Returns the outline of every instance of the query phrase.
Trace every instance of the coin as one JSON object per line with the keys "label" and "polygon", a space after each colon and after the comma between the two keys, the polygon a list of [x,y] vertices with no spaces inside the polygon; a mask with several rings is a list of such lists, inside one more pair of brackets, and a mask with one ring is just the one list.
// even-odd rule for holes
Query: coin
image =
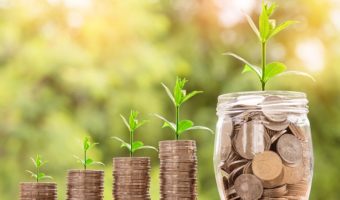
{"label": "coin", "polygon": [[306,134],[304,128],[301,126],[299,126],[293,123],[290,123],[289,126],[289,128],[294,135],[300,140],[304,141],[306,138]]}
{"label": "coin", "polygon": [[104,178],[104,171],[100,170],[69,170],[68,172],[67,183],[67,200],[80,200],[85,198],[87,199],[100,200],[104,199],[103,198],[104,183],[103,185]]}
{"label": "coin", "polygon": [[284,177],[283,182],[289,184],[294,184],[299,183],[302,179],[304,175],[304,165],[301,161],[300,164],[298,166],[292,167],[284,165],[283,168],[284,173]]}
{"label": "coin", "polygon": [[287,129],[289,125],[289,121],[288,120],[283,122],[276,122],[264,120],[262,121],[264,126],[269,129],[275,131],[281,131]]}
{"label": "coin", "polygon": [[252,170],[254,174],[255,175],[260,179],[263,181],[272,181],[277,179],[282,173],[282,168],[283,168],[281,159],[280,158],[275,152],[269,151],[265,151],[265,152],[257,154],[255,156],[252,162]]}
{"label": "coin", "polygon": [[307,182],[303,180],[298,183],[294,184],[287,184],[287,187],[288,191],[287,196],[293,196],[298,197],[298,196],[302,197],[300,196],[305,196],[308,190],[309,190],[309,186]]}
{"label": "coin", "polygon": [[196,147],[196,143],[192,141],[162,141],[159,143],[160,173],[160,189],[161,195],[160,199],[197,199],[197,164]]}
{"label": "coin", "polygon": [[261,121],[256,120],[252,120],[242,125],[241,128],[237,134],[235,140],[234,139],[236,151],[244,158],[248,159],[252,159],[256,153],[260,153],[264,151],[267,145],[264,137],[265,131],[264,127],[261,122]]}
{"label": "coin", "polygon": [[273,188],[265,189],[264,189],[263,193],[263,197],[278,198],[282,197],[283,196],[287,193],[287,186],[285,185],[281,185],[281,186]]}
{"label": "coin", "polygon": [[287,115],[286,113],[282,111],[282,109],[281,105],[278,105],[276,104],[282,101],[282,98],[278,96],[276,96],[272,95],[274,96],[269,96],[265,97],[262,103],[262,111],[264,115],[269,121],[276,122],[283,122],[287,120]]}
{"label": "coin", "polygon": [[113,177],[114,181],[112,193],[114,198],[118,200],[122,199],[126,200],[127,199],[141,199],[145,200],[146,199],[150,199],[149,189],[150,185],[150,158],[146,157],[122,157],[118,158],[113,158]]}
{"label": "coin", "polygon": [[289,134],[283,134],[279,139],[277,143],[277,151],[278,153],[281,157],[284,162],[289,165],[294,165],[298,164],[302,161],[302,157],[303,153],[302,146],[301,142],[293,135]]}
{"label": "coin", "polygon": [[255,176],[250,174],[241,174],[235,181],[235,189],[238,196],[245,200],[254,200],[259,198],[262,196],[263,190],[262,184],[260,180]]}
{"label": "coin", "polygon": [[57,198],[57,185],[54,183],[20,183],[20,200],[28,200],[35,199],[52,200],[56,200]]}
{"label": "coin", "polygon": [[231,141],[230,137],[232,133],[233,129],[233,125],[232,121],[230,117],[228,117],[224,118],[221,131],[222,136],[220,137],[225,138],[226,141],[220,142],[219,146],[220,152],[220,156],[221,154],[220,160],[226,160],[231,150]]}

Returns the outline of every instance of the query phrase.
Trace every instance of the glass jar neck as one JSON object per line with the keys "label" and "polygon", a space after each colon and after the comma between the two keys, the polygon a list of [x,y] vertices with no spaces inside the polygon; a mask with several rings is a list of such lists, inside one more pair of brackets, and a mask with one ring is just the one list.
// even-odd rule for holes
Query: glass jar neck
{"label": "glass jar neck", "polygon": [[253,92],[240,92],[224,94],[218,97],[217,111],[217,115],[221,115],[237,113],[248,111],[260,111],[264,109],[269,110],[275,112],[288,112],[292,113],[303,114],[308,113],[308,101],[305,93],[300,92],[286,91],[255,91]]}

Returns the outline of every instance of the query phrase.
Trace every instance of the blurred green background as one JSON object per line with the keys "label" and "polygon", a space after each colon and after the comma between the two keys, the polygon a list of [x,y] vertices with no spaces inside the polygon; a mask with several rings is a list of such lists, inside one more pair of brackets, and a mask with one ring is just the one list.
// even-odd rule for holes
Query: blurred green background
{"label": "blurred green background", "polygon": [[[173,119],[174,115],[172,106],[159,83],[163,82],[172,87],[177,75],[189,79],[188,90],[201,90],[206,91],[183,106],[182,117],[191,119],[198,124],[214,128],[216,121],[215,109],[218,95],[235,91],[260,90],[260,85],[252,73],[241,75],[242,63],[221,54],[227,51],[233,51],[255,63],[260,63],[259,43],[243,16],[241,10],[257,18],[260,8],[260,0],[47,0],[0,0],[0,200],[11,200],[18,197],[19,182],[31,180],[25,170],[33,167],[29,158],[39,153],[50,162],[44,169],[58,183],[59,199],[65,199],[66,169],[81,168],[72,155],[81,155],[80,139],[87,135],[101,144],[90,154],[105,164],[106,178],[105,199],[111,199],[111,168],[112,157],[128,155],[111,136],[117,136],[127,139],[128,133],[118,114],[127,115],[131,108],[139,110],[142,118],[151,119],[150,123],[137,132],[136,138],[144,140],[146,144],[157,146],[159,140],[172,139],[173,135],[169,130],[161,129],[161,122],[149,114],[159,113]],[[282,77],[272,80],[268,85],[269,90],[294,90],[307,92],[310,102],[310,117],[312,128],[315,159],[315,168],[311,199],[322,199],[335,200],[340,199],[338,179],[340,162],[340,69],[340,0],[298,0],[294,1],[276,1],[280,6],[274,17],[280,20],[295,19],[301,23],[281,33],[269,43],[268,59],[283,61],[292,69],[304,70],[317,78],[316,84],[302,77]],[[199,149],[199,200],[219,199],[215,183],[212,159],[214,136],[198,130],[183,137],[197,140]],[[152,156],[152,199],[158,199],[158,161],[156,152],[147,150],[136,153],[141,156]]]}

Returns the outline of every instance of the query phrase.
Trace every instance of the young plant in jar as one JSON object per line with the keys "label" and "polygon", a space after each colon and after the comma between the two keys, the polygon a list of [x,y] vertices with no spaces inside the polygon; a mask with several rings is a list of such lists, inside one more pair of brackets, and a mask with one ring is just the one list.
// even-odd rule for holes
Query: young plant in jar
{"label": "young plant in jar", "polygon": [[140,128],[147,123],[147,121],[138,119],[139,111],[131,110],[127,120],[122,114],[121,117],[129,132],[129,142],[126,142],[122,139],[116,136],[112,137],[114,139],[120,142],[122,148],[126,148],[129,153],[129,157],[117,157],[113,158],[113,175],[115,182],[113,185],[113,194],[114,198],[118,200],[127,198],[127,196],[131,199],[136,199],[142,197],[146,199],[150,199],[149,189],[150,181],[150,157],[135,157],[134,154],[137,150],[145,149],[149,149],[153,150],[158,151],[155,147],[146,145],[141,141],[135,139],[136,130]]}
{"label": "young plant in jar", "polygon": [[221,199],[252,199],[285,198],[308,199],[311,185],[313,160],[309,122],[307,116],[308,110],[306,94],[300,92],[284,91],[265,91],[268,81],[275,77],[291,74],[307,77],[315,81],[312,76],[304,72],[287,70],[286,66],[282,62],[274,61],[267,64],[267,45],[270,40],[279,33],[297,22],[290,20],[278,24],[272,17],[278,6],[274,3],[263,3],[257,26],[247,14],[245,16],[259,40],[261,55],[261,68],[232,53],[224,53],[243,62],[244,66],[243,73],[252,72],[256,74],[261,85],[262,91],[232,93],[220,95],[218,99],[217,112],[218,118],[215,143],[214,162],[216,179]]}
{"label": "young plant in jar", "polygon": [[[194,140],[178,140],[183,133],[196,130],[204,130],[213,133],[212,129],[202,126],[196,126],[192,121],[187,119],[183,120],[180,119],[180,110],[185,102],[186,102],[196,95],[202,93],[202,91],[193,91],[188,94],[184,88],[188,80],[177,77],[173,92],[164,84],[162,84],[175,109],[175,122],[171,122],[160,115],[156,114],[154,115],[163,121],[163,128],[169,128],[174,132],[175,140],[159,141],[159,156],[161,164],[160,169],[161,193],[161,198],[168,199],[172,197],[176,199],[180,198],[183,196],[188,195],[195,199],[197,198],[197,191],[196,186],[197,178],[197,168],[196,143]],[[187,191],[177,191],[176,188],[187,188]]]}

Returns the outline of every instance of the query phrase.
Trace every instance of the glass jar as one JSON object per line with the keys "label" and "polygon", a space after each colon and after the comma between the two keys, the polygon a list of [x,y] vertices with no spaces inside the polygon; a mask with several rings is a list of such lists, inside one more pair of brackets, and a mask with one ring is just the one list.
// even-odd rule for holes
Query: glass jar
{"label": "glass jar", "polygon": [[242,199],[246,200],[265,199],[304,199],[308,200],[311,186],[313,170],[313,156],[312,145],[309,121],[307,117],[308,109],[308,101],[304,93],[283,91],[262,91],[258,92],[248,92],[232,93],[219,96],[218,100],[217,111],[218,119],[215,139],[214,162],[216,180],[221,200]]}

